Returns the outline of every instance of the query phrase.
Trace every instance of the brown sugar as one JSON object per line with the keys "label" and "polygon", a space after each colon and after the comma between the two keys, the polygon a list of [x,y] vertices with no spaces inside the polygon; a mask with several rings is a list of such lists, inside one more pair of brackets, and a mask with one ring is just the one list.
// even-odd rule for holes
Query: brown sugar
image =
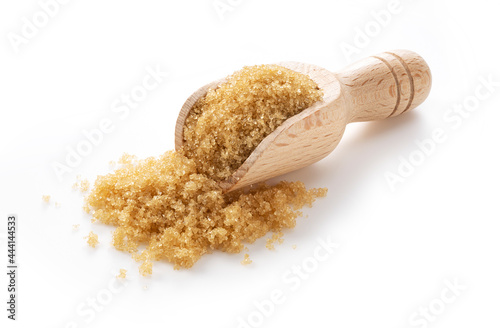
{"label": "brown sugar", "polygon": [[259,66],[246,67],[227,78],[227,82],[220,85],[215,90],[209,90],[205,96],[201,98],[195,103],[186,119],[184,130],[185,144],[183,148],[186,156],[194,160],[200,173],[204,173],[217,180],[222,180],[227,178],[240,166],[263,139],[290,117],[309,107],[315,102],[321,99],[323,94],[314,81],[304,74],[276,65],[261,65]]}
{"label": "brown sugar", "polygon": [[263,236],[268,232],[294,227],[296,217],[300,214],[299,209],[305,205],[311,205],[315,198],[327,194],[325,189],[312,189],[308,191],[302,182],[281,182],[274,186],[260,185],[247,192],[237,191],[223,195],[222,190],[214,180],[197,173],[194,161],[176,152],[170,151],[157,158],[148,158],[140,161],[136,164],[129,164],[111,174],[99,177],[86,201],[93,210],[94,218],[103,223],[118,226],[113,234],[113,244],[117,249],[136,253],[141,242],[148,244],[146,250],[136,255],[136,259],[144,263],[140,270],[146,274],[151,272],[151,260],[166,259],[173,263],[175,268],[190,267],[204,254],[216,249],[233,253],[241,252],[245,242],[250,243]]}
{"label": "brown sugar", "polygon": [[[202,101],[195,105],[196,113],[191,115],[185,126],[186,148],[178,152],[169,151],[158,157],[152,157],[140,160],[125,154],[120,160],[121,167],[104,176],[99,176],[86,200],[85,209],[90,211],[96,221],[115,226],[112,243],[118,250],[130,252],[137,261],[141,262],[139,270],[142,275],[152,274],[153,261],[166,260],[173,263],[175,269],[192,267],[203,255],[216,250],[232,253],[242,252],[245,243],[252,243],[269,232],[277,233],[276,242],[281,238],[283,229],[293,228],[303,206],[311,206],[315,199],[326,195],[326,188],[307,190],[303,182],[281,182],[271,187],[263,183],[245,191],[239,190],[224,194],[217,181],[223,179],[242,163],[259,142],[285,120],[321,98],[321,92],[313,81],[306,76],[275,65],[247,67],[231,76],[215,90],[209,91]],[[145,245],[146,249],[139,250],[141,245]]]}
{"label": "brown sugar", "polygon": [[99,243],[98,239],[98,235],[91,231],[87,237],[87,242],[90,247],[95,248]]}
{"label": "brown sugar", "polygon": [[49,195],[42,195],[42,201],[47,204],[51,201],[50,200],[51,196]]}
{"label": "brown sugar", "polygon": [[81,179],[81,177],[79,176],[77,176],[77,181],[73,184],[72,188],[75,190],[78,190],[83,193],[87,192],[90,188],[90,184],[88,180],[86,179]]}
{"label": "brown sugar", "polygon": [[121,279],[125,279],[127,274],[127,270],[125,269],[120,269],[119,271],[119,275],[118,273],[117,278]]}
{"label": "brown sugar", "polygon": [[281,232],[273,233],[271,238],[268,238],[266,242],[266,248],[268,248],[270,250],[274,250],[275,248],[274,243],[278,242],[276,243],[282,244],[284,240],[283,239],[283,233],[280,231]]}
{"label": "brown sugar", "polygon": [[248,265],[252,263],[252,261],[249,256],[249,254],[245,254],[244,257],[244,258],[241,262],[242,265]]}
{"label": "brown sugar", "polygon": [[88,180],[87,179],[83,179],[85,180],[80,181],[80,191],[83,192],[87,192],[89,190],[90,186],[90,184]]}

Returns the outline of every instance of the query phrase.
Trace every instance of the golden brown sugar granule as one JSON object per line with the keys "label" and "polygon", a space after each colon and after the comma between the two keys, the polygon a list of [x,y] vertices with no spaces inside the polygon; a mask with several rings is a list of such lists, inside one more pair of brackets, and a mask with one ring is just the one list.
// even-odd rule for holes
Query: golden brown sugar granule
{"label": "golden brown sugar granule", "polygon": [[72,187],[74,190],[78,190],[83,193],[87,192],[89,190],[90,186],[90,184],[88,180],[87,179],[83,179],[82,180],[81,175],[77,175],[76,179],[78,180],[72,185]]}
{"label": "golden brown sugar granule", "polygon": [[56,203],[54,204],[56,208],[60,208],[61,206],[62,205],[58,202],[54,202]]}
{"label": "golden brown sugar granule", "polygon": [[[140,266],[139,265],[139,270],[140,274],[144,276],[151,275],[152,273],[152,267],[153,265],[151,261],[149,260],[144,260]],[[143,258],[137,257],[138,260],[140,260]]]}
{"label": "golden brown sugar granule", "polygon": [[87,237],[87,242],[90,247],[95,248],[99,243],[98,239],[98,235],[91,231]]}
{"label": "golden brown sugar granule", "polygon": [[[82,207],[85,212],[90,214],[91,213],[91,209],[88,204],[86,204]],[[93,217],[92,222],[95,222],[94,218]]]}
{"label": "golden brown sugar granule", "polygon": [[118,273],[117,278],[121,279],[125,279],[127,274],[127,270],[125,269],[120,269],[119,271],[119,275]]}
{"label": "golden brown sugar granule", "polygon": [[80,224],[75,224],[72,226],[74,231],[76,231],[80,228]]}
{"label": "golden brown sugar granule", "polygon": [[80,186],[79,188],[81,192],[85,192],[89,190],[90,184],[88,180],[86,179],[84,179],[80,181]]}
{"label": "golden brown sugar granule", "polygon": [[295,250],[297,247],[298,246],[294,244],[293,246],[292,244],[292,248]]}
{"label": "golden brown sugar granule", "polygon": [[281,232],[276,232],[278,233],[273,233],[271,238],[268,238],[266,242],[266,248],[268,248],[270,250],[274,250],[275,248],[274,243],[278,242],[276,243],[282,244],[284,240],[283,239],[283,233]]}
{"label": "golden brown sugar granule", "polygon": [[79,184],[81,179],[81,175],[77,175],[76,178],[76,182],[72,185],[72,189],[74,190],[78,190],[79,188]]}
{"label": "golden brown sugar granule", "polygon": [[51,196],[49,195],[42,195],[42,200],[43,202],[48,204],[50,201]]}
{"label": "golden brown sugar granule", "polygon": [[206,174],[216,180],[222,180],[227,178],[240,166],[263,139],[290,117],[297,114],[317,101],[321,99],[323,94],[314,81],[305,75],[276,65],[262,65],[246,67],[230,76],[220,85],[215,89],[208,91],[206,95],[198,100],[191,109],[184,126],[184,142],[183,150],[186,156],[194,160],[198,168],[198,172]]}
{"label": "golden brown sugar granule", "polygon": [[245,254],[244,257],[244,258],[241,262],[242,265],[248,265],[252,263],[253,261],[250,259],[249,254]]}

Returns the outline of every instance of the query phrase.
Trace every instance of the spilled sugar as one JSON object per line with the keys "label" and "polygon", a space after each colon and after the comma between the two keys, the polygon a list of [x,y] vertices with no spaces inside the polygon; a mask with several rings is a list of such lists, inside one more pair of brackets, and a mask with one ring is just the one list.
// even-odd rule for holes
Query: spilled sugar
{"label": "spilled sugar", "polygon": [[279,231],[281,232],[273,233],[270,239],[269,237],[266,242],[266,248],[268,248],[270,250],[274,250],[275,248],[274,243],[282,244],[284,240],[282,237],[283,237],[283,232]]}
{"label": "spilled sugar", "polygon": [[[107,175],[98,177],[83,207],[94,216],[92,220],[115,226],[112,243],[118,250],[130,252],[137,261],[141,262],[140,271],[143,275],[152,274],[152,261],[165,260],[173,263],[175,269],[192,267],[203,255],[216,250],[232,253],[242,252],[245,243],[252,243],[269,232],[274,232],[271,243],[281,239],[283,229],[293,228],[303,206],[311,206],[315,199],[326,195],[326,189],[307,189],[302,182],[281,182],[273,186],[262,184],[244,192],[240,190],[224,194],[218,184],[240,165],[263,139],[285,120],[322,98],[322,94],[314,82],[305,75],[274,65],[247,67],[232,75],[216,89],[210,91],[194,105],[192,112],[187,118],[184,130],[185,146],[180,152],[170,151],[156,158],[152,157],[140,160],[130,155],[123,156],[119,162],[122,167]],[[146,246],[141,252],[140,245]]]}
{"label": "spilled sugar", "polygon": [[119,273],[116,277],[119,279],[126,279],[127,271],[126,269],[121,269],[120,268]]}
{"label": "spilled sugar", "polygon": [[249,254],[245,254],[244,257],[244,258],[241,262],[242,265],[248,265],[252,263],[252,261],[249,256]]}
{"label": "spilled sugar", "polygon": [[87,242],[90,247],[95,248],[99,243],[98,239],[98,235],[91,231],[88,236],[84,237],[87,239]]}

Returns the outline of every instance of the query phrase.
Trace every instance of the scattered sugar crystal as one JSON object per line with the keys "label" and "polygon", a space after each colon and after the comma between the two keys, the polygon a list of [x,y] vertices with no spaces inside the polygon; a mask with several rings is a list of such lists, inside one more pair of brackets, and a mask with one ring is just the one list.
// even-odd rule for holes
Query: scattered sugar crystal
{"label": "scattered sugar crystal", "polygon": [[247,265],[252,263],[252,261],[249,256],[249,254],[245,254],[244,257],[244,258],[241,262],[242,265]]}
{"label": "scattered sugar crystal", "polygon": [[86,179],[82,179],[81,175],[77,175],[77,181],[72,185],[72,189],[81,191],[83,193],[87,192],[90,188],[90,184],[88,180]]}
{"label": "scattered sugar crystal", "polygon": [[86,179],[84,179],[80,181],[80,186],[79,188],[81,192],[85,192],[89,190],[90,186],[90,184],[88,180]]}
{"label": "scattered sugar crystal", "polygon": [[98,235],[91,231],[87,237],[87,242],[90,247],[95,248],[99,243],[98,239]]}
{"label": "scattered sugar crystal", "polygon": [[274,233],[273,232],[272,237],[267,239],[266,246],[269,250],[274,250],[275,248],[274,243],[278,242],[276,243],[282,244],[284,240],[283,239],[283,232],[279,231],[281,232]]}
{"label": "scattered sugar crystal", "polygon": [[117,278],[121,279],[125,279],[126,278],[127,270],[125,269],[120,269],[119,271],[119,275],[118,273]]}

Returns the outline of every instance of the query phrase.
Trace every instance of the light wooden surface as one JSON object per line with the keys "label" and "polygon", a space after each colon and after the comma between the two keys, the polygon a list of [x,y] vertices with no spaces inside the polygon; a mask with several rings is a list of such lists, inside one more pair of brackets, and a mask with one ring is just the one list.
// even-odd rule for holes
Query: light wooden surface
{"label": "light wooden surface", "polygon": [[[366,58],[355,63],[336,74],[315,65],[292,62],[278,63],[282,66],[307,75],[316,82],[324,92],[324,98],[309,108],[290,118],[263,140],[241,166],[232,176],[219,184],[227,191],[232,191],[309,165],[320,160],[333,151],[339,142],[348,123],[382,119],[399,115],[418,106],[425,100],[431,90],[431,74],[428,65],[418,54],[407,50],[395,50]],[[178,150],[183,144],[183,126],[190,109],[199,98],[204,96],[209,88],[216,88],[223,80],[218,80],[202,87],[187,99],[178,116],[175,133],[175,145]]]}

